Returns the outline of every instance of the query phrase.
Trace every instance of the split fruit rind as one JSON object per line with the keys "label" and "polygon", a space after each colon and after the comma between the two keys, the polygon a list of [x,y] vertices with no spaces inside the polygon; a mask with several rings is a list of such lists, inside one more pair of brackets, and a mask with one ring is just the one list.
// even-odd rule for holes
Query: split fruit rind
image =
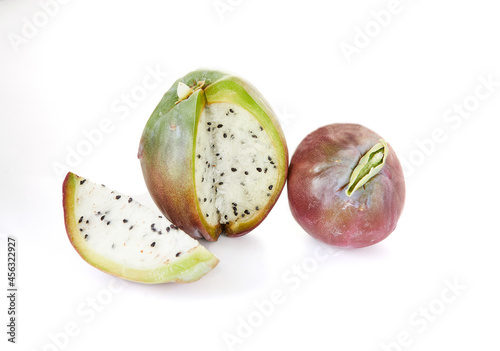
{"label": "split fruit rind", "polygon": [[198,280],[218,264],[219,260],[196,241],[163,218],[130,197],[68,172],[63,185],[63,204],[66,229],[72,245],[85,261],[104,272],[129,280],[145,283],[190,282]]}
{"label": "split fruit rind", "polygon": [[230,236],[240,236],[254,229],[268,214],[277,200],[285,184],[288,167],[288,153],[284,136],[277,120],[269,105],[255,88],[239,78],[215,71],[194,71],[174,83],[155,109],[144,130],[141,140],[138,154],[147,186],[152,197],[163,214],[192,237],[216,241],[222,232]]}

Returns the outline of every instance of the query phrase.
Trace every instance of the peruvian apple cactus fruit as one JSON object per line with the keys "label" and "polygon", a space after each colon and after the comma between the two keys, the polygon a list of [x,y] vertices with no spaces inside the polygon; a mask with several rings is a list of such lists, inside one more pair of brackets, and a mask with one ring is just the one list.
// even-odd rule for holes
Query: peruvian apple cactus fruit
{"label": "peruvian apple cactus fruit", "polygon": [[405,199],[405,186],[402,168],[394,151],[381,137],[369,129],[357,124],[332,124],[321,128],[308,135],[299,145],[291,160],[287,187],[290,207],[292,214],[305,231],[315,238],[335,246],[349,248],[358,248],[372,245],[386,238],[395,228],[402,211]]}
{"label": "peruvian apple cactus fruit", "polygon": [[85,261],[104,272],[125,279],[143,283],[190,282],[198,280],[210,271],[218,264],[219,260],[196,241],[151,209],[142,205],[131,197],[110,189],[104,185],[98,184],[69,172],[63,184],[63,203],[65,223],[68,236],[72,245]]}
{"label": "peruvian apple cactus fruit", "polygon": [[195,238],[204,238],[210,241],[216,241],[222,232],[230,236],[240,236],[254,229],[268,214],[277,200],[285,184],[288,167],[288,153],[283,133],[270,106],[256,89],[239,78],[215,71],[194,71],[175,82],[157,106],[144,129],[138,153],[147,187],[158,207],[170,221]]}

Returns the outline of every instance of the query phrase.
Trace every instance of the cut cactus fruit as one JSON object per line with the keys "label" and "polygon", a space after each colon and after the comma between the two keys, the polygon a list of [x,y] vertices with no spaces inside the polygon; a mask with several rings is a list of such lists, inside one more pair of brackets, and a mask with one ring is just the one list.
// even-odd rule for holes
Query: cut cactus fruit
{"label": "cut cactus fruit", "polygon": [[69,172],[63,184],[63,203],[66,229],[72,245],[85,261],[104,272],[127,280],[145,283],[190,282],[198,280],[216,266],[219,261],[216,257],[188,235],[184,233],[166,219],[126,195],[114,191],[103,185],[97,184]]}
{"label": "cut cactus fruit", "polygon": [[288,168],[288,153],[284,135],[272,110],[260,93],[248,83],[239,78],[215,71],[195,71],[178,80],[164,96],[150,118],[143,132],[138,154],[147,186],[152,197],[165,216],[193,237],[216,241],[221,233],[234,237],[246,234],[260,224],[269,213],[280,195],[286,180]]}

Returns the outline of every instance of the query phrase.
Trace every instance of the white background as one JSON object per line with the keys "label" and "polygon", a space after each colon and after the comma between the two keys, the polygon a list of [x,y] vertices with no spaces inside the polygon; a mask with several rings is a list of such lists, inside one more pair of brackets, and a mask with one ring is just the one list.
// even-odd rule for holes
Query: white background
{"label": "white background", "polygon": [[[500,302],[498,239],[498,116],[500,109],[500,26],[498,5],[492,0],[448,1],[229,1],[52,1],[0,0],[0,250],[0,287],[6,287],[6,235],[18,238],[18,343],[15,350],[103,350],[107,349],[236,350],[499,350]],[[370,248],[338,252],[321,261],[314,255],[320,244],[299,228],[288,209],[286,188],[269,217],[250,235],[206,245],[221,261],[217,268],[195,284],[150,286],[123,282],[91,267],[80,258],[67,240],[63,220],[60,167],[150,202],[136,155],[141,132],[153,109],[174,80],[199,67],[227,70],[251,81],[269,101],[280,117],[291,155],[303,137],[320,126],[336,122],[360,123],[374,130],[390,142],[407,169],[407,202],[397,229],[388,239]],[[108,118],[112,130],[84,156],[68,164],[68,155],[86,140],[85,133],[97,128]],[[6,346],[7,299],[0,298],[1,350]],[[275,290],[282,293],[279,305],[266,304]],[[467,119],[450,111],[465,105]],[[265,304],[270,312],[264,317],[255,304]],[[345,54],[342,49],[350,45],[354,53]],[[156,81],[147,77],[157,70]],[[489,90],[482,82],[490,80]]]}

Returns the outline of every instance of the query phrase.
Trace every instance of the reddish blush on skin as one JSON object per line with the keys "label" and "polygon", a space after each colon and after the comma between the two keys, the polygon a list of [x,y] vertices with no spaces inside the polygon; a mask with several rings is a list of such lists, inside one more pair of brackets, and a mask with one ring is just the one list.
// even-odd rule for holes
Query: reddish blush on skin
{"label": "reddish blush on skin", "polygon": [[[287,187],[290,208],[294,217],[306,232],[315,238],[330,245],[346,248],[358,248],[372,245],[381,241],[394,231],[403,209],[405,200],[405,185],[402,167],[393,149],[378,134],[363,126],[355,124],[331,124],[314,131],[303,140],[297,148],[290,163]],[[353,178],[353,172],[360,172]]]}

